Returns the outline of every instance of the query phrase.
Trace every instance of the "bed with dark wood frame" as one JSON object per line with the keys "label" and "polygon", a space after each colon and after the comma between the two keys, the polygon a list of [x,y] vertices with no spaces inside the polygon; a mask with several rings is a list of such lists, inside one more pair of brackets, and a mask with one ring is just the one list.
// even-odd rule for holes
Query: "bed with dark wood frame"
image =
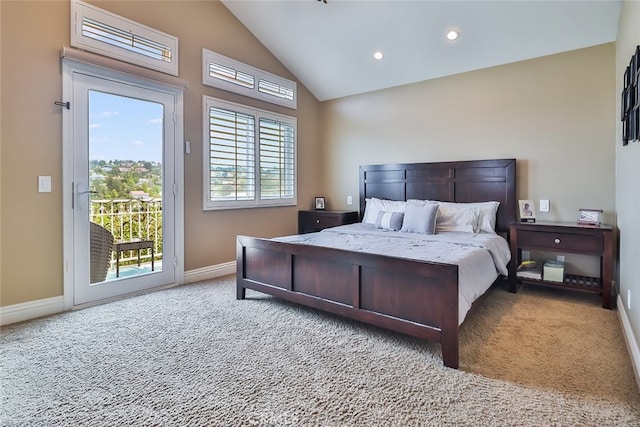
{"label": "bed with dark wood frame", "polygon": [[[237,299],[244,299],[248,288],[293,302],[441,344],[444,366],[459,368],[458,331],[458,266],[300,244],[280,242],[262,238],[237,236]],[[496,231],[507,238],[509,224],[516,219],[516,159],[484,160],[429,163],[373,165],[360,166],[360,219],[364,213],[366,197],[395,200],[424,199],[458,202],[500,201],[496,222]]]}

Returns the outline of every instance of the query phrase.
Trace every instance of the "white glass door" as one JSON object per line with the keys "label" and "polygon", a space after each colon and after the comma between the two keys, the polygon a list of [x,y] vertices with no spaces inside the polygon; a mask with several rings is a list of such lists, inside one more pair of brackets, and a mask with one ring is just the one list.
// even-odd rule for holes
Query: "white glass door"
{"label": "white glass door", "polygon": [[72,72],[73,94],[71,104],[73,139],[73,174],[72,193],[73,221],[73,304],[78,305],[175,283],[175,175],[175,133],[174,112],[176,100],[173,94],[142,85],[82,72]]}

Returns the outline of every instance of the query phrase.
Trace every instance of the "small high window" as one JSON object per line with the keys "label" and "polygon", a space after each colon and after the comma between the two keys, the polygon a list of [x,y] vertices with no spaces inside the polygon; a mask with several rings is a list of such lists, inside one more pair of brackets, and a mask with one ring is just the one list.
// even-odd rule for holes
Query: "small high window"
{"label": "small high window", "polygon": [[209,50],[203,48],[203,84],[209,86],[276,104],[293,109],[297,109],[297,98],[296,93],[297,87],[295,82],[251,66]]}
{"label": "small high window", "polygon": [[176,76],[178,75],[178,38],[161,32],[78,0],[73,0],[71,4],[71,45],[80,48],[120,60]]}

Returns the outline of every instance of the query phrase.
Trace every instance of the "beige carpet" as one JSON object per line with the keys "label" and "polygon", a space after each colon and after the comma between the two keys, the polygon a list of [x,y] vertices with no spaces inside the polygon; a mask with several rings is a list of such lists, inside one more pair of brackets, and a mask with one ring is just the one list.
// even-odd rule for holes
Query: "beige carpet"
{"label": "beige carpet", "polygon": [[523,286],[516,295],[497,288],[463,326],[461,338],[461,369],[488,377],[520,384],[525,386],[596,399],[606,399],[619,403],[638,401],[638,390],[619,320],[617,311],[602,309],[600,297],[590,294],[532,286]]}
{"label": "beige carpet", "polygon": [[602,310],[595,296],[525,287],[516,295],[497,288],[462,326],[460,371],[442,367],[439,346],[290,304],[249,290],[246,301],[235,300],[234,276],[157,292],[130,299],[5,327],[0,334],[1,426],[108,426],[131,425],[160,426],[640,426],[640,400],[615,311]]}

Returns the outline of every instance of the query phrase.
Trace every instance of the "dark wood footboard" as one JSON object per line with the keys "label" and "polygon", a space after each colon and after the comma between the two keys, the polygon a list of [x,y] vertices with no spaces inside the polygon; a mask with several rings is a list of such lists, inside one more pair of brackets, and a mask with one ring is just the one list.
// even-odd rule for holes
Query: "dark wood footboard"
{"label": "dark wood footboard", "polygon": [[299,244],[286,243],[245,236],[237,236],[237,299],[244,299],[246,289],[252,289],[293,302],[420,338],[441,343],[444,366],[458,368],[459,359],[458,346],[458,267],[454,265],[434,263]]}

